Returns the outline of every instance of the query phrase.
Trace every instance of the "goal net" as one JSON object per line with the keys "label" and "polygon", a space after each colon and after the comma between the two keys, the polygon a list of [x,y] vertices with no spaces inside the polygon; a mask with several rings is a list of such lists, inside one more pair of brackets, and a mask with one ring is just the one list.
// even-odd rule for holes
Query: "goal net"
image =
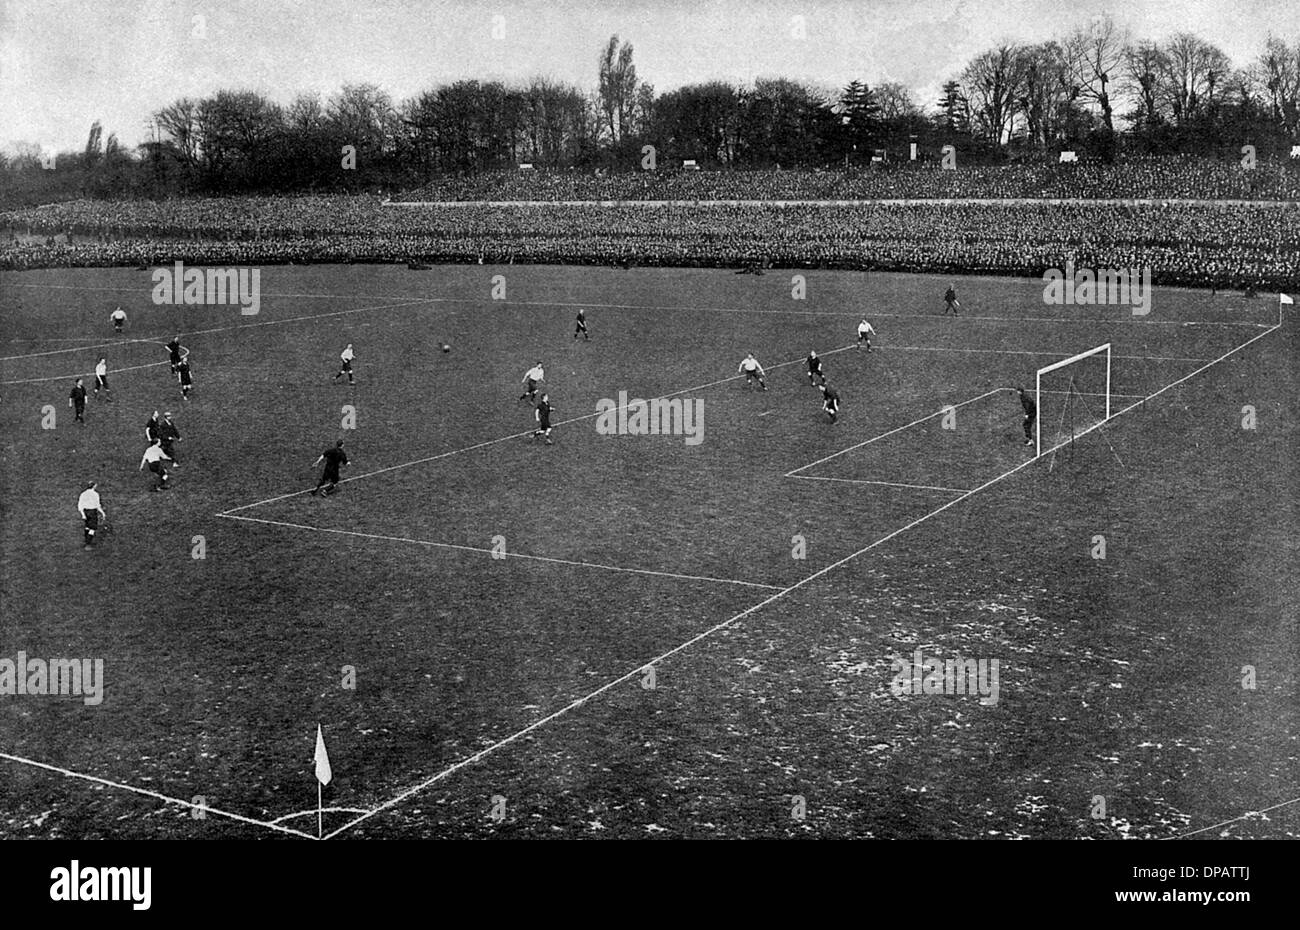
{"label": "goal net", "polygon": [[1111,417],[1111,343],[1106,343],[1039,369],[1036,374],[1035,397],[1039,409],[1035,429],[1036,456],[1060,448],[1102,424]]}

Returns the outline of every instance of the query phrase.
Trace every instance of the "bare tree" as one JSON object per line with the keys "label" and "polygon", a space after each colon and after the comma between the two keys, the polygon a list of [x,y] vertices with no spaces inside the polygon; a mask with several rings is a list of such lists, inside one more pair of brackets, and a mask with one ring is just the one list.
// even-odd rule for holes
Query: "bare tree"
{"label": "bare tree", "polygon": [[1118,75],[1128,41],[1126,33],[1107,16],[1077,29],[1068,35],[1062,44],[1062,48],[1070,79],[1073,83],[1072,92],[1078,99],[1097,106],[1100,110],[1103,124],[1109,134],[1114,134],[1113,107],[1111,95],[1112,83]]}
{"label": "bare tree", "polygon": [[967,96],[971,103],[976,127],[983,132],[994,145],[1003,146],[1009,141],[1012,134],[1025,77],[1026,59],[1019,46],[1004,44],[996,48],[982,53],[970,62],[962,74]]}
{"label": "bare tree", "polygon": [[1182,126],[1196,119],[1214,104],[1216,89],[1230,71],[1230,61],[1220,49],[1190,33],[1183,32],[1177,34],[1162,46],[1162,56],[1160,60],[1160,89],[1174,123]]}
{"label": "bare tree", "polygon": [[1257,64],[1260,82],[1267,93],[1273,117],[1285,131],[1293,136],[1300,132],[1300,41],[1289,47],[1284,41],[1270,34]]}
{"label": "bare tree", "polygon": [[1164,96],[1161,89],[1162,76],[1167,70],[1164,53],[1158,44],[1152,41],[1142,41],[1126,49],[1125,53],[1123,89],[1138,102],[1133,115],[1134,124],[1152,127],[1159,119],[1161,102]]}
{"label": "bare tree", "polygon": [[876,102],[879,107],[881,119],[886,121],[916,116],[921,112],[913,99],[910,90],[904,85],[898,82],[886,82],[877,85],[873,90]]}

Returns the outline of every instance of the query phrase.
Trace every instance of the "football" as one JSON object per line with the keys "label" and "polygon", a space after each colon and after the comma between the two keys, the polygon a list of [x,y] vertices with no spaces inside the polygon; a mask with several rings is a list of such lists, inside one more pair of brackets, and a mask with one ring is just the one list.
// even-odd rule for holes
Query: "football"
{"label": "football", "polygon": [[441,345],[441,350],[445,353],[449,352],[451,347],[446,342]]}

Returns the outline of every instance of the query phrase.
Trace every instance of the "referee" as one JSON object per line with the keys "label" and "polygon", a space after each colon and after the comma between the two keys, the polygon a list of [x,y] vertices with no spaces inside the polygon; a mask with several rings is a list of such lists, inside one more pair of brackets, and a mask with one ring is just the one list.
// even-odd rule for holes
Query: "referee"
{"label": "referee", "polygon": [[102,519],[106,521],[106,515],[102,507],[100,497],[96,489],[98,484],[92,481],[88,483],[85,489],[80,495],[77,505],[78,511],[84,522],[83,534],[84,538],[84,548],[89,550],[93,546],[96,532]]}

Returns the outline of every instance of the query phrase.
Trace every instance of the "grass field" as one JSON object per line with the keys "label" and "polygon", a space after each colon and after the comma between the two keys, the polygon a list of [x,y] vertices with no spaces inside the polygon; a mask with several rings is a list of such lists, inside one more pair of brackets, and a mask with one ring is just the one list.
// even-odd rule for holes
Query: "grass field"
{"label": "grass field", "polygon": [[[323,834],[357,837],[1300,837],[1300,631],[1297,627],[1298,338],[1275,300],[1160,289],[1146,318],[1120,308],[1044,307],[1041,281],[969,278],[958,283],[965,316],[941,316],[944,277],[807,272],[808,299],[792,301],[790,274],[514,266],[263,268],[261,309],[153,306],[148,271],[118,269],[13,273],[1,282],[0,656],[102,657],[105,698],[0,696],[0,837],[316,837],[315,729],[323,725],[335,779],[324,791]],[[1112,347],[1113,420],[1038,460],[1024,444],[1014,384],[1033,385],[1035,369],[1108,341]],[[999,660],[1000,697],[892,695],[891,660],[916,652]],[[702,400],[704,437],[599,435],[595,404],[620,395]],[[152,410],[172,409],[183,437],[172,490],[154,495],[137,467]],[[540,358],[559,423],[553,447],[527,440],[533,420],[518,380]],[[114,402],[91,402],[85,426],[72,423],[67,391],[106,352]],[[87,479],[97,478],[114,532],[83,552],[75,499]],[[312,498],[315,456],[342,436],[352,463],[336,497]],[[815,347],[845,402],[839,423],[828,424],[801,361]],[[161,346],[176,332],[190,351],[197,389],[182,402]],[[768,392],[746,388],[735,367],[751,349],[768,370]],[[331,383],[340,349],[355,344],[357,385]],[[864,312],[879,331],[872,354],[851,347]],[[572,340],[575,306],[586,306],[593,341]],[[107,314],[119,303],[131,317],[126,337],[113,336]],[[508,299],[490,300],[491,276],[504,275]],[[1043,431],[1062,422],[1045,394]]]}

